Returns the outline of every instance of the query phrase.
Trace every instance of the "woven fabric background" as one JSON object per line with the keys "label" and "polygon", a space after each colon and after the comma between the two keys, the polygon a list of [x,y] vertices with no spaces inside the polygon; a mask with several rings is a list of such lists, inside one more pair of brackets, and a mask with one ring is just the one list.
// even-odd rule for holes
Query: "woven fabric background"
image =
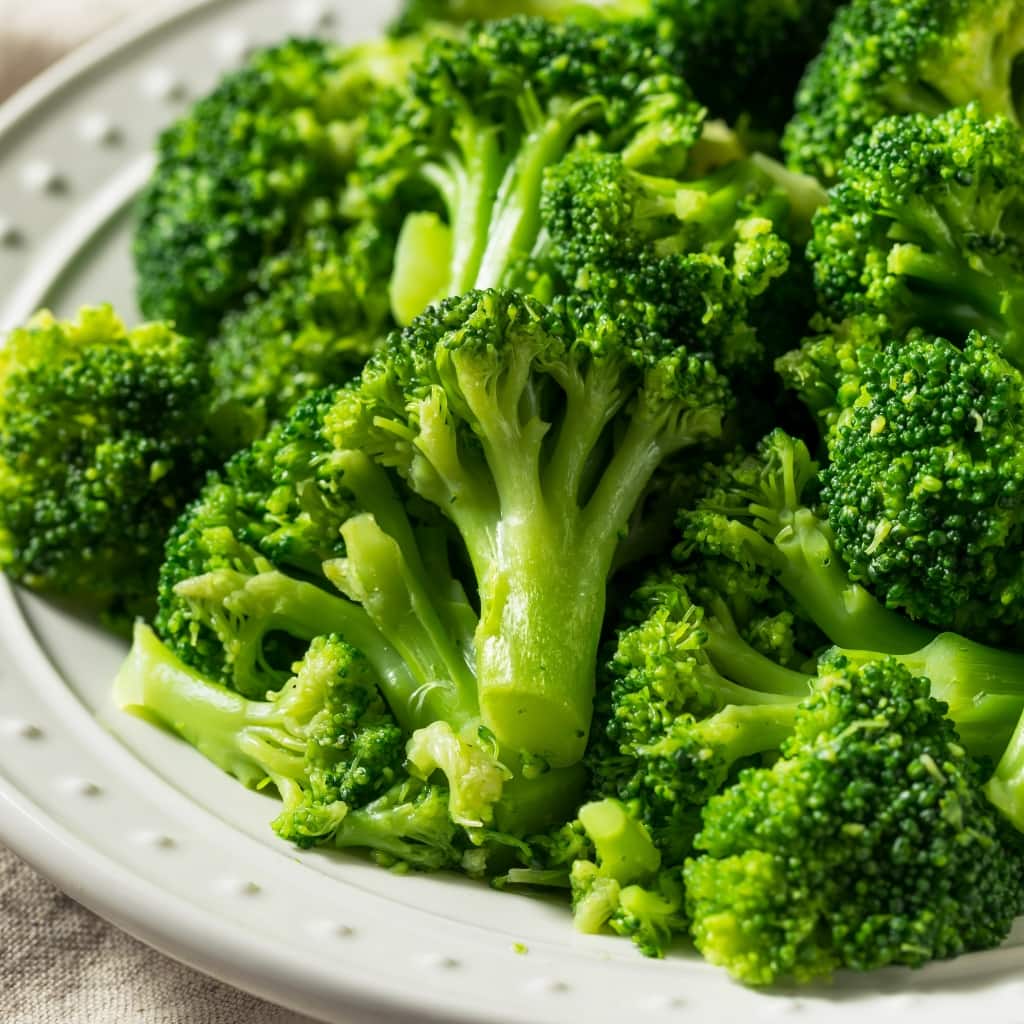
{"label": "woven fabric background", "polygon": [[[302,1024],[307,1020],[207,978],[173,962],[100,920],[48,883],[0,845],[0,1024]],[[140,7],[140,0],[0,0],[0,101],[49,64],[99,30]]]}

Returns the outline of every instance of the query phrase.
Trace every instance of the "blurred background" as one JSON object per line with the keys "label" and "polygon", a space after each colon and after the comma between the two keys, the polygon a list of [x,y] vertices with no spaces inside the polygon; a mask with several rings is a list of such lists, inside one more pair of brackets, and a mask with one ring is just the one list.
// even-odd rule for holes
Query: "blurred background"
{"label": "blurred background", "polygon": [[75,46],[124,15],[148,7],[147,0],[0,0],[0,100],[4,99],[20,85]]}

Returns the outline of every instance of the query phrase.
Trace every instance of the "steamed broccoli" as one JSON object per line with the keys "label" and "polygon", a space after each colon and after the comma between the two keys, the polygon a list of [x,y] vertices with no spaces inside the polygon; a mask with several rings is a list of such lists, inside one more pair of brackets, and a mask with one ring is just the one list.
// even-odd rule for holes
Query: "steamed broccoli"
{"label": "steamed broccoli", "polygon": [[333,225],[315,226],[284,251],[265,260],[255,274],[254,286],[241,308],[228,315],[210,344],[215,428],[220,428],[220,447],[229,453],[246,446],[264,434],[271,423],[288,412],[298,399],[327,385],[342,384],[357,374],[364,362],[391,327],[386,288],[390,272],[394,235],[366,222],[342,231]]}
{"label": "steamed broccoli", "polygon": [[180,329],[203,336],[213,330],[221,317],[252,285],[252,276],[262,260],[280,250],[309,226],[335,220],[338,196],[354,156],[370,99],[401,80],[422,49],[422,39],[412,38],[368,43],[346,49],[318,40],[292,40],[254,55],[244,68],[225,77],[215,90],[160,137],[157,168],[140,201],[135,251],[140,306],[148,317],[172,319]]}
{"label": "steamed broccoli", "polygon": [[131,606],[148,601],[154,586],[165,535],[185,504],[197,491],[213,459],[207,428],[210,386],[202,347],[156,322],[128,331],[109,306],[82,309],[76,322],[60,322],[47,312],[38,313],[25,327],[11,332],[0,352],[0,567],[14,578],[36,589]]}
{"label": "steamed broccoli", "polygon": [[783,144],[792,166],[830,181],[836,177],[848,145],[887,115],[916,114],[930,116],[974,102],[986,117],[1000,115],[1016,123],[1020,119],[1021,99],[1017,63],[1024,50],[1024,15],[1013,0],[853,0],[836,15],[821,54],[812,62],[796,94],[796,115],[786,129]]}
{"label": "steamed broccoli", "polygon": [[545,170],[578,144],[621,154],[628,167],[667,174],[681,167],[700,129],[702,113],[686,86],[639,36],[622,31],[609,46],[607,36],[575,23],[558,27],[540,19],[518,18],[470,27],[466,39],[434,41],[414,69],[404,90],[383,93],[368,115],[366,136],[345,205],[353,215],[375,217],[404,215],[390,291],[396,320],[405,325],[435,301],[470,290],[513,285],[538,241],[540,195]]}
{"label": "steamed broccoli", "polygon": [[1020,156],[1024,135],[1006,119],[984,120],[977,106],[929,118],[923,115],[883,120],[850,149],[827,205],[817,213],[809,250],[820,300],[837,317],[861,312],[885,314],[898,330],[917,325],[959,342],[971,329],[979,329],[1003,345],[1007,359],[1024,367],[1024,294],[1020,282],[1024,258],[1018,225],[1024,177]]}
{"label": "steamed broccoli", "polygon": [[971,334],[962,351],[944,340],[915,335],[877,350],[862,350],[857,399],[840,417],[829,445],[829,462],[821,472],[822,495],[837,550],[855,581],[865,584],[888,606],[905,609],[912,618],[975,636],[1013,641],[1020,624],[1024,577],[1024,375],[1000,356],[998,347],[981,335]]}
{"label": "steamed broccoli", "polygon": [[170,655],[148,627],[137,624],[132,651],[115,684],[115,700],[124,709],[143,709],[188,740],[206,757],[253,789],[272,781],[285,805],[273,825],[278,834],[304,846],[333,837],[350,810],[371,802],[404,776],[405,739],[379,693],[375,676],[366,658],[336,635],[316,637],[286,685],[262,699],[250,700],[201,676]]}
{"label": "steamed broccoli", "polygon": [[773,767],[746,770],[735,785],[709,802],[696,844],[704,853],[686,864],[687,905],[697,946],[704,956],[748,984],[768,984],[785,976],[805,981],[843,966],[865,971],[891,964],[913,965],[1000,944],[1023,903],[1020,845],[983,796],[980,768],[966,754],[943,704],[929,696],[929,683],[890,658],[854,666],[838,655],[824,662],[813,692],[797,711],[794,730]]}
{"label": "steamed broccoli", "polygon": [[394,30],[400,33],[422,28],[438,21],[460,22],[525,15],[541,16],[557,22],[570,19],[610,22],[606,32],[613,32],[617,23],[633,22],[644,30],[661,53],[692,82],[699,98],[717,116],[735,119],[746,115],[765,128],[780,129],[791,112],[793,96],[804,68],[824,40],[831,17],[841,0],[707,0],[408,0]]}
{"label": "steamed broccoli", "polygon": [[630,168],[620,155],[581,150],[547,171],[541,209],[545,238],[537,268],[548,268],[555,293],[569,294],[573,304],[593,304],[636,319],[644,328],[716,351],[721,364],[740,375],[759,376],[764,366],[754,321],[759,297],[770,300],[774,284],[790,269],[791,241],[803,243],[808,235],[811,214],[824,197],[815,182],[791,174],[761,155],[746,156],[738,143],[722,146],[729,136],[716,125],[705,125],[705,131],[690,150],[685,167],[676,175],[653,175]]}

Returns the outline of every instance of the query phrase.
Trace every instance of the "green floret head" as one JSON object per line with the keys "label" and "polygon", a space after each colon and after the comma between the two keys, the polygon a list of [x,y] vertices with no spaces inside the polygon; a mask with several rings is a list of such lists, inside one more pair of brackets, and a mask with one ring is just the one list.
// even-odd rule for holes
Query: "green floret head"
{"label": "green floret head", "polygon": [[147,324],[129,331],[109,307],[83,308],[76,322],[61,322],[45,311],[9,335],[0,355],[0,568],[32,588],[102,601],[147,599],[154,587],[164,537],[180,511],[197,491],[212,460],[206,429],[210,384],[201,347],[162,324]]}
{"label": "green floret head", "polygon": [[214,390],[214,420],[222,447],[233,452],[260,437],[301,398],[328,385],[340,385],[354,377],[391,324],[386,291],[395,237],[375,224],[362,223],[345,230],[329,225],[314,227],[289,248],[265,260],[256,273],[254,286],[242,308],[228,315],[211,343],[211,372]]}
{"label": "green floret head", "polygon": [[801,705],[780,759],[770,768],[748,769],[730,789],[709,801],[697,845],[704,853],[686,865],[687,905],[698,950],[747,984],[769,984],[784,977],[805,981],[843,967],[868,971],[895,963],[913,966],[1000,944],[1021,904],[1021,865],[1018,849],[982,792],[980,770],[965,752],[943,704],[929,697],[930,683],[889,658],[854,666],[839,656],[823,662],[813,694]]}
{"label": "green floret head", "polygon": [[851,408],[841,416],[829,446],[830,461],[822,473],[822,493],[838,551],[849,568],[851,578],[870,587],[889,606],[905,609],[913,618],[971,635],[1014,635],[1020,620],[1022,573],[1020,553],[1024,527],[1024,377],[1000,355],[998,347],[982,335],[971,334],[962,351],[944,340],[915,335],[861,357],[859,393]]}
{"label": "green floret head", "polygon": [[332,219],[338,191],[351,165],[370,99],[400,81],[423,46],[418,36],[406,40],[369,43],[346,49],[324,41],[296,39],[257,53],[242,69],[232,73],[160,138],[157,168],[141,200],[135,250],[140,305],[147,315],[174,320],[184,330],[204,335],[213,329],[225,309],[249,289],[258,264],[311,224]]}
{"label": "green floret head", "polygon": [[1020,118],[1022,97],[1015,65],[1024,48],[1024,17],[1014,0],[906,0],[897,4],[884,0],[852,0],[835,18],[823,50],[809,68],[796,95],[796,114],[785,132],[784,146],[792,166],[830,181],[836,178],[848,146],[863,132],[888,115],[919,114],[930,116],[974,102],[985,117],[1002,116],[1016,123]]}
{"label": "green floret head", "polygon": [[588,301],[636,318],[645,328],[715,351],[722,365],[735,368],[758,359],[756,332],[751,324],[750,307],[789,267],[790,201],[756,158],[738,158],[718,170],[702,172],[697,142],[693,162],[697,176],[658,176],[631,169],[620,155],[583,150],[573,154],[547,172],[541,210],[547,238],[541,261],[554,275],[557,290],[574,292],[578,301]]}
{"label": "green floret head", "polygon": [[367,138],[347,196],[346,209],[360,215],[404,217],[391,287],[392,308],[399,323],[406,324],[435,301],[475,289],[512,285],[538,242],[540,194],[545,170],[578,144],[622,154],[628,166],[652,172],[672,172],[683,164],[700,128],[702,112],[684,83],[657,54],[643,33],[623,31],[610,46],[606,34],[579,23],[555,25],[538,18],[516,18],[471,26],[465,38],[436,40],[413,70],[404,92],[383,95],[368,116]]}
{"label": "green floret head", "polygon": [[897,329],[919,326],[960,342],[972,328],[983,331],[1005,346],[1007,357],[1020,366],[1024,357],[1024,301],[1020,281],[1024,258],[1019,228],[1024,172],[1020,159],[1024,135],[1004,117],[986,121],[976,106],[930,118],[923,115],[883,120],[850,149],[828,204],[816,214],[814,238],[808,249],[820,298],[827,310],[838,317],[862,312],[886,315]]}
{"label": "green floret head", "polygon": [[816,317],[811,324],[813,332],[801,342],[800,346],[781,355],[775,362],[775,368],[787,389],[793,393],[813,416],[825,437],[829,436],[841,414],[856,402],[860,391],[860,364],[871,353],[890,343],[898,344],[903,334],[895,330],[884,315],[864,313],[833,323],[822,317]]}

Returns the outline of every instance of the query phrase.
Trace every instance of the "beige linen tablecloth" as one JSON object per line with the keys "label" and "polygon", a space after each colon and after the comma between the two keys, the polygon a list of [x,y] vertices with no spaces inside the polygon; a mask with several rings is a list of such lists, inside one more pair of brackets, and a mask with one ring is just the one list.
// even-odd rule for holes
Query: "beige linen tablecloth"
{"label": "beige linen tablecloth", "polygon": [[[108,925],[53,887],[0,845],[0,1024],[302,1024],[306,1019],[280,1009],[186,969]],[[145,0],[0,0],[0,101],[37,72],[90,35],[129,12],[149,5]]]}

